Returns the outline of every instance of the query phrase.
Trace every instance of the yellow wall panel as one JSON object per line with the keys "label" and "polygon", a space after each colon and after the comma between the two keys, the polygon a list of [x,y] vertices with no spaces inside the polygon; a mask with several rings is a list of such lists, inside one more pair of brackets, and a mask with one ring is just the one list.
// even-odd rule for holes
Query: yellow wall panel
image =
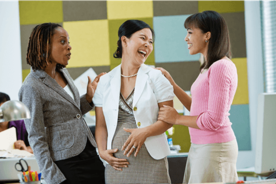
{"label": "yellow wall panel", "polygon": [[63,14],[62,1],[19,1],[20,25],[35,24],[39,24],[47,22],[53,22],[58,23],[63,22]]}
{"label": "yellow wall panel", "polygon": [[107,15],[108,19],[125,19],[125,18],[129,19],[140,18],[153,17],[153,2],[151,1],[107,1]]}
{"label": "yellow wall panel", "polygon": [[68,33],[70,38],[70,43],[72,47],[72,52],[71,58],[67,67],[76,67],[99,66],[103,66],[110,65],[109,46],[108,24],[108,20],[93,20],[91,21],[84,21],[68,22],[64,22],[63,26]]}
{"label": "yellow wall panel", "polygon": [[244,2],[242,1],[198,1],[198,8],[199,12],[202,12],[207,10],[211,10],[216,11],[220,13],[227,13],[240,12],[244,12]]}
{"label": "yellow wall panel", "polygon": [[180,145],[181,149],[179,152],[181,153],[185,152],[189,152],[190,146],[191,146],[191,142],[190,138],[189,131],[188,127],[181,125],[173,125],[174,129],[174,134],[171,136],[167,136],[170,137],[171,137],[173,142],[173,145]]}
{"label": "yellow wall panel", "polygon": [[30,69],[25,69],[23,70],[22,71],[22,83],[24,81],[27,76],[30,72]]}
{"label": "yellow wall panel", "polygon": [[247,58],[233,58],[232,60],[235,64],[237,68],[238,76],[238,85],[237,89],[233,102],[233,104],[248,104],[249,102],[248,91],[248,87],[247,62]]}

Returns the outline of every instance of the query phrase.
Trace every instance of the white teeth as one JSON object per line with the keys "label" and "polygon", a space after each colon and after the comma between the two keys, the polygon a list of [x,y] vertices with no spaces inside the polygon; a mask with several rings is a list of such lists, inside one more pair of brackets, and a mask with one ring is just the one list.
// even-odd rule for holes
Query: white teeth
{"label": "white teeth", "polygon": [[190,48],[192,45],[193,44],[188,44],[188,48]]}
{"label": "white teeth", "polygon": [[139,52],[146,55],[146,52],[141,50],[139,50]]}

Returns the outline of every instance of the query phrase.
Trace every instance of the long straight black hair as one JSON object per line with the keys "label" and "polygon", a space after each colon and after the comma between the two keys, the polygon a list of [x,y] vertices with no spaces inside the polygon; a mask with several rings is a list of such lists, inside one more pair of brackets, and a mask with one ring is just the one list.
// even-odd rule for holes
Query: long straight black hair
{"label": "long straight black hair", "polygon": [[218,13],[214,11],[205,11],[201,13],[197,13],[190,16],[185,20],[184,26],[186,29],[191,28],[193,27],[198,28],[204,33],[211,32],[211,39],[210,37],[209,42],[206,60],[201,66],[201,70],[203,68],[207,69],[215,62],[226,56],[229,58],[232,58],[230,39],[228,28],[226,23],[223,17]]}

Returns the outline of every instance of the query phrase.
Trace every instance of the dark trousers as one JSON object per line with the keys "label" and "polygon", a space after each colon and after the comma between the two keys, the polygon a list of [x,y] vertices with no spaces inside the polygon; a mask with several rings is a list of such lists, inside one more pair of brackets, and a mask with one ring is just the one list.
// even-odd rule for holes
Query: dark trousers
{"label": "dark trousers", "polygon": [[104,176],[104,171],[105,169],[101,160],[100,160],[98,155],[97,155],[95,147],[93,147],[89,141],[87,139],[87,143],[85,148],[83,152],[76,156],[68,159],[59,161],[55,161],[56,164],[66,178],[66,180],[61,184],[89,184],[87,183],[103,184],[105,183]]}

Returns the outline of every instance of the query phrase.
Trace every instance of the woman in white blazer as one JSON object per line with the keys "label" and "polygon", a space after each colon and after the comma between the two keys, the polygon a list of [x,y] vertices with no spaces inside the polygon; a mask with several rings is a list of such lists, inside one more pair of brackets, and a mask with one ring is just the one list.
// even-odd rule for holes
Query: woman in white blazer
{"label": "woman in white blazer", "polygon": [[147,23],[137,20],[128,20],[121,25],[118,32],[119,39],[117,51],[114,55],[115,58],[122,58],[121,64],[101,78],[94,96],[93,101],[96,107],[96,139],[101,158],[108,162],[105,172],[105,177],[106,183],[170,183],[170,179],[168,173],[168,166],[166,157],[169,153],[169,148],[166,137],[165,132],[172,125],[157,120],[159,109],[164,105],[173,106],[173,99],[174,95],[172,86],[167,79],[163,76],[161,72],[143,64],[153,49],[153,31]]}

